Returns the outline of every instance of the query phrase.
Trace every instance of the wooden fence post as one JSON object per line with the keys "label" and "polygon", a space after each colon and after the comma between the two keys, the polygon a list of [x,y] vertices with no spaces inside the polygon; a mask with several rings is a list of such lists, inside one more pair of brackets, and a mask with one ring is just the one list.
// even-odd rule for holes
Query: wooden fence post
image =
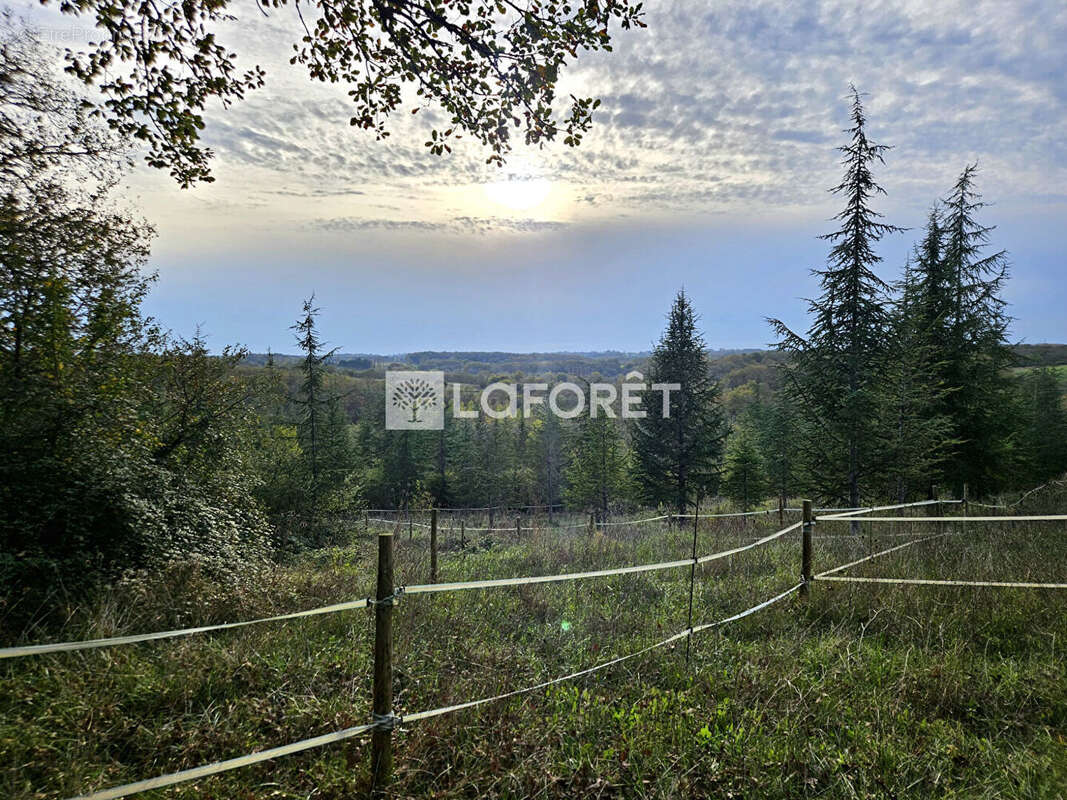
{"label": "wooden fence post", "polygon": [[590,512],[589,521],[589,534],[592,536],[595,530],[595,514],[592,512]]}
{"label": "wooden fence post", "polygon": [[413,519],[410,509],[407,513],[408,519],[408,524],[409,542],[411,542],[413,538]]}
{"label": "wooden fence post", "polygon": [[963,487],[962,506],[962,512],[964,517],[967,517],[969,513],[969,488],[967,483],[964,483]]}
{"label": "wooden fence post", "polygon": [[516,516],[515,521],[516,535],[516,539],[521,539],[522,528],[521,523],[521,516]]}
{"label": "wooden fence post", "polygon": [[383,725],[374,729],[372,733],[372,796],[384,797],[393,769],[391,727],[393,682],[392,663],[392,613],[394,600],[393,563],[393,532],[382,532],[378,538],[378,566],[375,611],[374,670],[373,679],[373,717],[375,722],[384,721]]}
{"label": "wooden fence post", "polygon": [[[938,501],[936,505],[938,517],[944,517],[943,511],[944,505],[941,500],[939,487],[935,485],[934,490],[934,497],[932,498]],[[946,526],[944,522],[940,521],[936,523],[936,531],[938,535],[944,534]]]}
{"label": "wooden fence post", "polygon": [[465,517],[461,517],[460,523],[461,539],[461,548],[465,549],[466,545],[465,532]]}
{"label": "wooden fence post", "polygon": [[436,583],[438,578],[438,556],[437,543],[438,521],[438,513],[436,508],[431,510],[430,546],[430,583]]}
{"label": "wooden fence post", "polygon": [[778,505],[779,527],[784,527],[785,499],[783,495],[779,493],[778,501]]}
{"label": "wooden fence post", "polygon": [[802,577],[803,581],[800,591],[801,596],[806,598],[809,594],[809,586],[812,579],[812,529],[813,517],[811,500],[803,500],[802,505]]}

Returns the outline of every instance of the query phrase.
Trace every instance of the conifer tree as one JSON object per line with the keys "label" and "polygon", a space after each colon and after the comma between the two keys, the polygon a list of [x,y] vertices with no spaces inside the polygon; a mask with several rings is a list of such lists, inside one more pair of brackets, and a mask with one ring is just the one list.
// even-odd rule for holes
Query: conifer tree
{"label": "conifer tree", "polygon": [[610,507],[623,492],[626,468],[626,458],[622,440],[615,420],[602,412],[596,416],[592,416],[589,402],[580,418],[569,465],[566,471],[567,485],[563,495],[572,507],[594,510],[599,521],[605,520]]}
{"label": "conifer tree", "polygon": [[449,456],[454,466],[456,481],[453,494],[453,500],[458,506],[467,508],[487,505],[484,494],[485,467],[479,447],[480,438],[476,437],[475,424],[465,419],[455,421],[455,439]]}
{"label": "conifer tree", "polygon": [[884,163],[885,146],[867,139],[867,121],[859,92],[852,86],[850,141],[838,149],[843,153],[844,178],[831,192],[845,197],[845,207],[835,218],[842,226],[821,238],[832,243],[826,269],[813,271],[819,278],[822,292],[818,300],[808,301],[813,320],[806,336],[797,335],[779,320],[769,320],[780,338],[778,349],[793,356],[785,374],[786,390],[802,417],[802,455],[812,489],[823,498],[858,507],[865,483],[883,466],[878,451],[879,404],[882,400],[879,369],[883,361],[889,317],[885,304],[889,286],[873,272],[880,259],[873,247],[886,235],[902,229],[880,221],[882,216],[872,208],[872,199],[885,191],[875,181],[871,167]]}
{"label": "conifer tree", "polygon": [[537,464],[536,479],[541,491],[540,502],[548,505],[550,516],[554,505],[559,504],[562,498],[562,482],[565,465],[564,460],[563,433],[560,419],[548,409],[544,407],[535,419]]}
{"label": "conifer tree", "polygon": [[[1000,294],[1009,273],[1005,251],[984,254],[992,228],[979,224],[975,216],[985,206],[974,186],[977,164],[966,165],[948,198],[944,200],[938,228],[929,230],[922,249],[925,256],[916,262],[919,296],[917,300],[927,321],[930,345],[936,349],[942,365],[941,376],[945,391],[939,409],[950,421],[954,447],[944,466],[944,478],[959,494],[966,483],[977,493],[996,489],[1004,463],[1011,457],[1009,405],[1011,390],[1006,368],[1015,361],[1005,338],[1010,320]],[[939,239],[939,252],[933,257]]]}
{"label": "conifer tree", "polygon": [[298,427],[302,446],[306,455],[312,486],[317,483],[320,467],[320,447],[325,421],[327,401],[324,385],[327,359],[334,351],[322,352],[322,343],[315,327],[315,319],[320,310],[314,306],[314,294],[303,304],[303,317],[291,327],[296,333],[297,344],[304,354],[301,364],[302,378],[299,396],[295,399],[301,413]]}
{"label": "conifer tree", "polygon": [[[921,289],[910,259],[905,266],[905,274],[898,286],[898,296],[893,306],[885,364],[883,370],[887,402],[884,407],[884,419],[886,467],[881,495],[904,503],[921,489],[928,489],[932,478],[951,445],[951,424],[940,408],[946,393],[942,380],[943,363],[931,335],[938,327],[937,321],[930,318],[922,304]],[[936,215],[932,214],[922,243],[916,248],[915,259],[917,263],[936,263],[938,230]]]}
{"label": "conifer tree", "polygon": [[421,454],[417,435],[421,431],[403,430],[387,430],[385,434],[382,467],[382,481],[391,507],[399,509],[411,509],[413,501],[419,489]]}
{"label": "conifer tree", "polygon": [[1027,427],[1023,441],[1030,483],[1038,483],[1062,475],[1067,469],[1067,411],[1064,407],[1064,398],[1055,374],[1051,369],[1045,368],[1032,371],[1024,383],[1025,415]]}
{"label": "conifer tree", "polygon": [[444,418],[442,429],[434,433],[433,456],[433,473],[428,483],[428,489],[436,507],[451,507],[454,501],[455,485],[452,467],[454,463],[454,452],[457,442],[457,427],[459,421],[454,419],[452,411],[452,399],[446,390]]}
{"label": "conifer tree", "polygon": [[679,291],[669,314],[667,328],[652,354],[650,362],[650,384],[678,384],[682,388],[670,393],[669,417],[663,415],[658,392],[645,393],[643,408],[648,416],[634,421],[632,434],[634,453],[634,469],[638,492],[642,500],[653,505],[666,504],[683,514],[696,497],[713,494],[718,487],[725,434],[725,425],[719,386],[709,375],[705,343],[696,327],[697,317],[684,291]]}
{"label": "conifer tree", "polygon": [[722,485],[722,493],[740,507],[742,511],[749,511],[767,495],[768,483],[762,460],[757,445],[757,437],[749,424],[745,423],[738,426],[728,439],[726,450],[724,475]]}
{"label": "conifer tree", "polygon": [[318,513],[331,494],[342,486],[353,467],[353,453],[345,419],[339,400],[326,386],[327,361],[336,351],[324,351],[316,326],[316,318],[319,312],[312,295],[303,304],[303,316],[291,327],[296,333],[297,342],[304,354],[301,363],[302,378],[298,394],[293,400],[300,414],[297,423],[298,439],[303,453],[306,470],[309,511],[313,515]]}
{"label": "conifer tree", "polygon": [[759,453],[763,463],[768,483],[768,489],[776,494],[782,506],[786,506],[788,499],[797,490],[798,476],[797,451],[796,439],[799,427],[788,398],[781,393],[768,403],[760,403],[753,407],[753,421]]}

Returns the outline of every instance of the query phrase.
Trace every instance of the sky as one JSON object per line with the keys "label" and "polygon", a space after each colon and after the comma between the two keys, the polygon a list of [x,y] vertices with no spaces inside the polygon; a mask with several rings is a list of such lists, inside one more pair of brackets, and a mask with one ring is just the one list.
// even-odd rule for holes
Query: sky
{"label": "sky", "polygon": [[[294,352],[291,330],[305,297],[315,293],[323,337],[342,351],[390,354],[422,350],[648,350],[659,336],[674,293],[683,287],[695,305],[709,347],[762,347],[774,340],[765,318],[777,316],[800,332],[807,327],[806,302],[819,290],[809,271],[825,261],[830,218],[842,203],[827,192],[839,179],[850,81],[865,93],[871,139],[892,146],[875,176],[888,193],[875,203],[888,222],[912,229],[883,241],[878,275],[896,280],[932,204],[945,195],[966,163],[979,162],[979,187],[988,203],[979,221],[995,226],[990,247],[1008,251],[1013,276],[1007,287],[1014,340],[1067,342],[1067,223],[1067,3],[1047,2],[751,0],[645,2],[647,29],[618,33],[614,52],[582,56],[563,73],[560,92],[601,97],[593,129],[578,149],[555,143],[542,149],[517,146],[504,169],[485,165],[486,152],[471,142],[440,158],[422,146],[436,117],[433,107],[397,115],[385,142],[352,128],[344,87],[312,84],[303,68],[286,63],[300,26],[291,7],[263,16],[251,1],[231,5],[239,21],[220,29],[219,38],[239,54],[239,64],[264,66],[268,84],[234,107],[209,109],[204,139],[215,151],[214,183],[183,191],[164,173],[139,166],[126,182],[130,201],[158,230],[150,266],[159,276],[144,309],[180,336],[202,331],[214,349],[237,343],[256,351]],[[22,0],[14,5],[48,42],[75,46],[93,37],[88,21]]]}

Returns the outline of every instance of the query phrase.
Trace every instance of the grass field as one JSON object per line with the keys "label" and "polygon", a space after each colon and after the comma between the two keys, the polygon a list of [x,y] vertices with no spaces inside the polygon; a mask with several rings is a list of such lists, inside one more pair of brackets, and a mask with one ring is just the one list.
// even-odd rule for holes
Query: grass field
{"label": "grass field", "polygon": [[[695,635],[687,666],[684,640],[603,671],[511,699],[411,724],[396,734],[395,796],[436,798],[855,797],[1063,798],[1067,789],[1067,591],[815,583],[807,602],[794,596],[731,625]],[[0,662],[0,797],[61,798],[275,746],[369,721],[372,630],[371,612],[360,610],[155,643]],[[395,695],[398,714],[504,693],[638,650],[686,628],[690,568],[572,582],[405,597],[395,612]],[[358,523],[350,546],[315,553],[290,566],[244,570],[219,581],[190,566],[153,581],[128,581],[90,607],[67,609],[61,630],[29,630],[26,640],[87,638],[247,618],[331,603],[371,594],[375,544]],[[685,558],[690,554],[692,531],[659,523],[605,528],[591,536],[585,528],[471,535],[462,550],[454,533],[442,531],[441,581],[545,574]],[[990,580],[1067,581],[1067,532],[1062,522],[947,525],[944,536],[865,563],[841,574]],[[142,796],[161,798],[352,798],[367,791],[369,738],[359,738]],[[743,610],[795,584],[800,570],[799,533],[698,568],[693,622],[713,621]],[[930,524],[865,525],[852,537],[847,524],[823,521],[816,526],[815,572],[938,530]],[[723,550],[776,529],[777,517],[702,521],[698,552]],[[396,538],[399,583],[424,582],[429,572],[425,529]],[[1067,490],[1057,488],[1034,495],[1016,513],[1064,512]]]}

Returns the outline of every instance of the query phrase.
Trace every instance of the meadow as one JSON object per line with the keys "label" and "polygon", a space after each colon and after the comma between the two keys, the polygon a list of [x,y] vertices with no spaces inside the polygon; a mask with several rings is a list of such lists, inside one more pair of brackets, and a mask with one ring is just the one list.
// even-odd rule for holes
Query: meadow
{"label": "meadow", "polygon": [[[1067,594],[1061,590],[881,585],[815,581],[806,600],[796,593],[739,621],[693,635],[687,661],[685,638],[607,669],[494,703],[400,726],[393,736],[396,768],[390,796],[447,798],[856,797],[1062,798],[1067,788]],[[302,739],[370,721],[373,612],[357,610],[146,644],[0,661],[0,795],[11,798],[65,798]],[[394,707],[400,715],[508,692],[642,650],[688,627],[690,567],[561,583],[403,596],[394,613]],[[377,532],[394,528],[357,517],[344,524],[349,543],[306,554],[294,562],[220,571],[190,562],[157,577],[132,576],[89,605],[53,603],[63,612],[23,631],[21,642],[92,638],[259,617],[369,596],[373,592]],[[1051,582],[1067,581],[1065,522],[862,524],[856,536],[846,523],[823,519],[814,530],[816,573],[908,541],[944,533],[838,573],[865,576]],[[487,520],[467,517],[463,544],[451,517],[441,514],[439,580],[458,581],[582,571],[687,558],[692,550],[693,520],[588,528],[578,516],[526,519],[522,531],[473,531]],[[369,737],[365,736],[140,796],[160,798],[341,798],[364,796],[369,787]],[[796,585],[800,569],[800,533],[796,530],[762,546],[699,566],[694,576],[693,625],[724,619]],[[779,529],[778,514],[705,520],[698,524],[698,555],[735,547]],[[429,572],[428,530],[401,525],[394,536],[398,584],[426,583]],[[1064,513],[1067,488],[1052,485],[1009,511],[1014,514]],[[892,514],[927,514],[936,505]]]}

